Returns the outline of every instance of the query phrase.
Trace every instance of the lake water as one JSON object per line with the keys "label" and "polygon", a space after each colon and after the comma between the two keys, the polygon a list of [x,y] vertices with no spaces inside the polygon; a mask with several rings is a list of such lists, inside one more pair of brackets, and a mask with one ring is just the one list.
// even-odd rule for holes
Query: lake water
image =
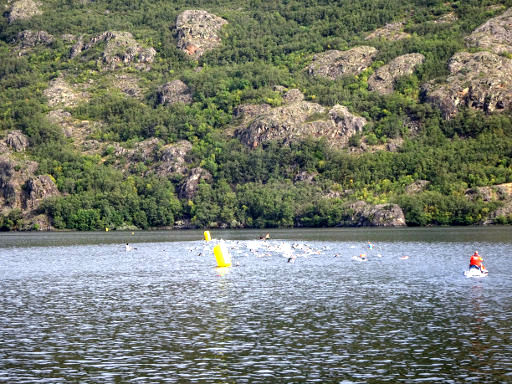
{"label": "lake water", "polygon": [[[233,268],[218,269],[212,250],[217,240],[205,243],[202,231],[73,233],[0,233],[0,383],[49,383],[70,382],[93,383],[379,383],[489,383],[512,382],[512,227],[471,228],[270,230],[270,241],[255,240],[266,231],[211,231],[213,239],[223,238],[233,257]],[[490,276],[479,279],[463,277],[474,249],[483,256]],[[359,262],[353,257],[366,252],[369,261]],[[135,249],[128,251],[124,247],[127,242]]]}

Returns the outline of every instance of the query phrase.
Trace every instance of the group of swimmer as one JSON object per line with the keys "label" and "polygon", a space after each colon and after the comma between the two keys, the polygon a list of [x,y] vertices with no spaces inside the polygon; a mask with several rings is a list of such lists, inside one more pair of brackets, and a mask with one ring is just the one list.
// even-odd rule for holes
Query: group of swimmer
{"label": "group of swimmer", "polygon": [[[483,273],[487,273],[488,272],[486,268],[483,264],[483,258],[479,255],[478,251],[474,251],[470,258],[469,270],[476,269]],[[367,261],[368,257],[366,253],[360,253],[359,256],[354,256],[353,259],[361,261]],[[287,259],[288,263],[295,263],[296,255],[287,251]],[[269,240],[271,234],[267,233],[259,237],[260,240]],[[126,243],[125,248],[127,252],[137,249]],[[372,250],[375,246],[368,240],[367,246],[368,250]],[[293,249],[301,248],[301,246],[297,244],[293,244],[292,247]],[[409,258],[409,256],[405,255],[400,257],[400,259],[405,260]],[[382,257],[382,254],[377,254],[377,257]],[[339,257],[339,254],[336,254],[335,257]],[[315,253],[319,253],[319,251]],[[310,249],[307,250],[311,251]]]}

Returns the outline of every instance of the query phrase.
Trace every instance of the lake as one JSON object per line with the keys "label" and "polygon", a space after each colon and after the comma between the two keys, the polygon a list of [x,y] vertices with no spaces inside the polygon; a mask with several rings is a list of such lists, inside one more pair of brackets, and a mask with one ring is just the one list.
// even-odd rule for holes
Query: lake
{"label": "lake", "polygon": [[[489,383],[512,382],[512,227],[466,227],[454,228],[339,229],[211,231],[213,241],[205,243],[202,231],[108,232],[95,233],[0,233],[0,382],[11,383],[157,383],[421,383]],[[466,278],[463,274],[475,249],[482,255],[490,276],[483,278]],[[217,268],[213,248],[221,238],[234,259],[232,268]],[[358,261],[361,253],[367,254],[367,262]],[[270,240],[257,240],[268,231]],[[126,252],[126,242],[134,249]]]}

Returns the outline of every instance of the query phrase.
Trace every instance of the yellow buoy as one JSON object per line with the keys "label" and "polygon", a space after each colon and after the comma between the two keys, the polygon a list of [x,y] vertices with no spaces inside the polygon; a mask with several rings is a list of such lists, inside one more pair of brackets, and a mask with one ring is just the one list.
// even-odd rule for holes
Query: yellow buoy
{"label": "yellow buoy", "polygon": [[220,267],[227,267],[231,266],[231,256],[224,244],[219,244],[214,247],[214,254],[217,262],[217,266]]}
{"label": "yellow buoy", "polygon": [[210,241],[211,240],[211,236],[209,231],[205,231],[204,233],[204,237],[206,241]]}

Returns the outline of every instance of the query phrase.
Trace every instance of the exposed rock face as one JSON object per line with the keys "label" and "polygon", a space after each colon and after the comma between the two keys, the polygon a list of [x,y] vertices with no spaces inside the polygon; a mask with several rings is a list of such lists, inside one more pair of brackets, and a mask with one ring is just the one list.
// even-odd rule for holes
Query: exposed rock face
{"label": "exposed rock face", "polygon": [[413,54],[408,54],[397,57],[387,64],[379,68],[372,74],[368,80],[369,89],[377,92],[381,94],[391,94],[394,89],[394,82],[399,78],[411,75],[416,67],[424,62],[425,58],[424,55],[417,53],[411,53]]}
{"label": "exposed rock face", "polygon": [[392,41],[395,41],[411,37],[410,34],[403,32],[403,28],[404,24],[403,22],[399,22],[393,23],[388,24],[383,27],[376,30],[368,35],[364,40],[380,39]]}
{"label": "exposed rock face", "polygon": [[468,199],[473,200],[480,199],[483,201],[487,202],[499,200],[506,200],[512,197],[512,183],[501,184],[492,186],[480,187],[472,188],[465,191],[465,195]]}
{"label": "exposed rock face", "polygon": [[25,201],[25,195],[23,190],[23,186],[29,178],[32,178],[38,166],[37,162],[15,160],[4,154],[4,155],[0,157],[0,212],[5,213],[15,208],[22,209]]}
{"label": "exposed rock face", "polygon": [[244,144],[254,148],[262,143],[274,140],[280,140],[286,143],[295,140],[305,139],[310,136],[317,137],[326,137],[331,145],[345,145],[354,133],[361,131],[366,122],[364,118],[356,116],[348,112],[347,108],[337,104],[329,111],[321,105],[301,100],[300,96],[294,90],[288,100],[297,100],[285,105],[271,109],[263,108],[250,122],[248,126],[243,125],[235,132],[235,136],[239,138]]}
{"label": "exposed rock face", "polygon": [[180,188],[178,195],[181,198],[188,199],[192,199],[196,194],[198,189],[199,183],[203,180],[209,183],[212,179],[212,175],[209,172],[202,168],[198,167],[197,168],[193,168],[190,172],[189,176],[185,179]]}
{"label": "exposed rock face", "polygon": [[26,184],[26,193],[25,208],[30,210],[34,210],[38,208],[41,202],[48,197],[55,196],[60,194],[54,182],[50,176],[46,175],[40,175],[35,178],[29,179]]}
{"label": "exposed rock face", "polygon": [[405,217],[401,208],[395,204],[388,204],[370,205],[361,200],[354,203],[348,204],[346,208],[352,213],[346,217],[342,225],[347,226],[380,226],[389,227],[406,226]]}
{"label": "exposed rock face", "polygon": [[18,0],[13,2],[10,8],[8,19],[9,24],[16,22],[18,20],[28,20],[34,16],[42,14],[40,7],[41,3],[30,0]]}
{"label": "exposed rock face", "polygon": [[448,119],[456,115],[459,107],[466,106],[484,111],[488,113],[501,111],[510,110],[512,98],[512,60],[489,52],[484,51],[475,53],[461,52],[455,54],[450,61],[449,68],[451,74],[444,83],[438,84],[434,82],[427,83],[423,87],[423,91],[426,95],[426,99],[441,109],[444,117]]}
{"label": "exposed rock face", "polygon": [[139,45],[130,32],[118,31],[107,31],[93,38],[85,45],[81,36],[77,43],[73,46],[70,54],[71,58],[78,56],[82,52],[91,48],[100,43],[107,43],[104,50],[101,64],[108,69],[114,69],[120,66],[125,66],[134,63],[137,69],[145,70],[149,69],[149,65],[153,62],[157,51],[153,47],[145,48]]}
{"label": "exposed rock face", "polygon": [[359,46],[345,51],[331,50],[314,56],[311,65],[307,68],[309,75],[327,78],[333,80],[345,75],[357,75],[369,67],[373,61],[378,51],[374,47],[366,46]]}
{"label": "exposed rock face", "polygon": [[45,31],[41,31],[25,30],[26,31],[19,32],[17,36],[16,41],[21,49],[31,48],[37,45],[51,45],[54,41],[54,37],[50,34]]}
{"label": "exposed rock face", "polygon": [[89,97],[88,96],[87,93],[75,91],[64,79],[63,77],[59,77],[54,79],[50,82],[49,87],[44,91],[44,95],[48,98],[48,105],[51,107],[74,107],[81,101]]}
{"label": "exposed rock face", "polygon": [[17,130],[8,133],[6,140],[6,144],[16,152],[20,152],[25,151],[27,147],[28,149],[29,144],[29,140],[28,137],[24,135],[21,131]]}
{"label": "exposed rock face", "polygon": [[158,94],[159,104],[170,105],[177,103],[181,103],[188,104],[192,103],[192,96],[190,88],[181,80],[174,80],[174,81],[167,83],[158,89]]}
{"label": "exposed rock face", "polygon": [[8,205],[13,206],[15,202],[16,194],[14,183],[11,180],[14,173],[14,163],[6,159],[0,159],[0,197],[3,201],[3,205]]}
{"label": "exposed rock face", "polygon": [[301,90],[295,89],[291,89],[291,90],[287,92],[283,95],[283,99],[284,103],[289,104],[300,102],[304,101],[304,96],[302,92],[299,91]]}
{"label": "exposed rock face", "polygon": [[209,13],[203,10],[187,10],[178,15],[176,22],[177,38],[177,47],[183,51],[188,55],[197,59],[209,50],[213,49],[221,44],[221,40],[218,34],[223,25],[227,24],[227,21],[215,15]]}
{"label": "exposed rock face", "polygon": [[189,141],[183,140],[176,143],[167,145],[161,148],[159,158],[161,162],[157,169],[157,173],[162,176],[167,175],[174,174],[178,174],[185,175],[187,171],[186,160],[186,156],[192,148],[192,145]]}
{"label": "exposed rock face", "polygon": [[512,8],[510,8],[501,15],[491,19],[479,27],[469,36],[465,40],[468,47],[475,47],[491,51],[497,54],[508,53],[512,53]]}
{"label": "exposed rock face", "polygon": [[348,140],[352,135],[363,132],[362,131],[367,122],[365,118],[358,116],[354,115],[348,111],[347,107],[339,105],[335,105],[329,112],[329,116],[331,120],[339,130],[339,135],[344,138],[344,142]]}

